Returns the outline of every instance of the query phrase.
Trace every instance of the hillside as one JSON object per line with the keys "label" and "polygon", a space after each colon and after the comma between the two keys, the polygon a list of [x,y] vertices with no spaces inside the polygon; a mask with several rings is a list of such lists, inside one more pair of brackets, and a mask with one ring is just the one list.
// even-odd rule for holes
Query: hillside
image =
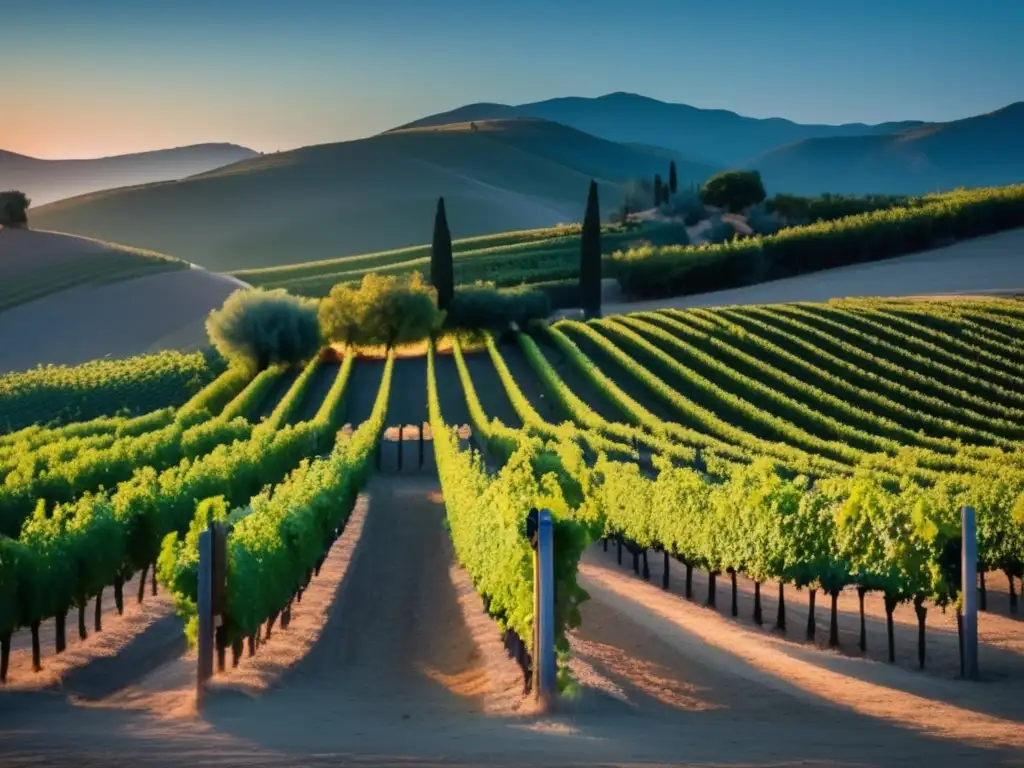
{"label": "hillside", "polygon": [[0,150],[0,189],[18,189],[26,193],[36,206],[64,198],[109,188],[182,178],[257,156],[257,152],[232,144],[202,144],[191,146],[95,159],[75,160],[44,160]]}
{"label": "hillside", "polygon": [[[107,191],[66,200],[31,211],[31,224],[167,252],[218,271],[263,267],[363,253],[418,244],[430,239],[437,196],[444,195],[453,235],[462,237],[548,226],[581,219],[589,180],[599,178],[603,211],[611,211],[621,196],[617,181],[667,172],[668,158],[652,151],[624,146],[546,121],[517,119],[392,132],[362,140],[316,146],[264,156],[182,180]],[[699,181],[714,170],[707,166],[688,164],[679,158],[680,182]]]}
{"label": "hillside", "polygon": [[89,239],[50,232],[4,229],[0,231],[0,339],[0,372],[29,368],[41,363],[72,364],[106,356],[121,357],[158,349],[193,349],[205,344],[205,318],[210,310],[220,306],[228,295],[243,283],[236,279],[215,275],[173,258]]}
{"label": "hillside", "polygon": [[1024,177],[1024,101],[993,112],[957,121],[923,126],[888,135],[807,139],[775,149],[749,161],[746,166],[760,170],[768,188],[809,195],[825,192],[856,194],[883,192],[889,194],[920,194],[964,186],[970,187],[1019,183]]}
{"label": "hillside", "polygon": [[417,120],[395,130],[494,118],[533,117],[554,121],[611,141],[668,148],[696,161],[721,166],[733,166],[778,146],[809,138],[887,134],[923,125],[919,120],[871,125],[859,123],[836,125],[805,125],[781,118],[751,118],[726,110],[697,108],[684,104],[668,103],[634,94],[618,92],[596,98],[566,97],[513,106],[487,103],[472,104]]}

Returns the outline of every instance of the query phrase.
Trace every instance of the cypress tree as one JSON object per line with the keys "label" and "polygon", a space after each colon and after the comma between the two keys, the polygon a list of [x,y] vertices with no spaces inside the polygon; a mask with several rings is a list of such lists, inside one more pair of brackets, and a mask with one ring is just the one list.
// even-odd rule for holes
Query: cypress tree
{"label": "cypress tree", "polygon": [[585,317],[588,319],[600,317],[601,299],[601,267],[600,216],[597,184],[593,179],[590,184],[586,211],[581,231],[580,289]]}
{"label": "cypress tree", "polygon": [[677,191],[677,171],[675,162],[670,160],[669,179],[669,187],[670,193],[674,195]]}
{"label": "cypress tree", "polygon": [[656,174],[654,178],[654,207],[657,208],[661,205],[663,198],[662,194],[663,192],[660,174]]}
{"label": "cypress tree", "polygon": [[450,232],[447,223],[443,197],[439,197],[435,219],[430,264],[430,283],[436,288],[438,295],[438,308],[447,311],[450,307],[454,291],[453,256]]}

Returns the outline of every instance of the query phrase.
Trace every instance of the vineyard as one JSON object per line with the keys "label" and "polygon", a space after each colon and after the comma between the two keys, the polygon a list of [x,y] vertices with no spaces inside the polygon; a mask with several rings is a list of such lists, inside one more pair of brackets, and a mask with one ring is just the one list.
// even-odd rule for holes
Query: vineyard
{"label": "vineyard", "polygon": [[[453,240],[454,269],[457,284],[469,285],[480,281],[491,282],[500,287],[563,281],[578,276],[580,225],[553,227]],[[254,286],[269,288],[284,288],[295,294],[323,298],[337,283],[355,283],[368,273],[403,275],[415,271],[426,272],[430,259],[430,245],[424,245],[377,253],[277,267],[233,271],[232,275]],[[603,248],[607,255],[638,238],[635,231],[608,224],[603,231]]]}
{"label": "vineyard", "polygon": [[[829,598],[829,644],[840,645],[838,598],[848,588],[861,596],[861,646],[865,592],[881,594],[888,619],[888,659],[895,659],[893,613],[901,603],[913,604],[920,625],[918,662],[925,666],[928,607],[959,609],[959,508],[971,504],[978,512],[981,607],[1000,599],[1014,612],[1024,568],[1024,421],[1024,304],[994,300],[946,301],[871,300],[638,313],[582,323],[568,320],[503,334],[452,335],[422,356],[318,356],[302,368],[226,369],[195,357],[188,381],[172,378],[143,412],[21,428],[0,436],[0,628],[6,679],[13,637],[31,636],[32,668],[44,666],[40,625],[55,622],[55,653],[67,648],[66,618],[77,608],[79,637],[88,636],[87,608],[94,603],[93,631],[100,631],[106,589],[121,612],[125,584],[137,577],[139,602],[158,580],[172,595],[189,637],[195,637],[199,533],[212,523],[227,530],[224,619],[216,637],[221,657],[231,648],[236,664],[247,640],[251,654],[278,621],[283,629],[340,535],[387,442],[388,426],[411,425],[436,463],[454,552],[524,668],[528,668],[533,617],[531,550],[522,525],[531,507],[547,507],[555,518],[556,635],[563,662],[561,685],[571,688],[569,631],[580,623],[586,594],[577,583],[581,556],[593,541],[629,554],[638,576],[650,577],[650,554],[659,553],[663,586],[669,586],[669,561],[683,564],[687,598],[696,572],[707,574],[706,604],[715,605],[717,576],[732,581],[732,615],[737,613],[737,575],[754,582],[754,621],[765,622],[760,585],[778,585],[775,626],[786,627],[785,589],[798,588],[811,594],[807,636],[814,636],[814,594]],[[90,380],[68,369],[44,382],[75,404]],[[149,383],[163,357],[118,368]],[[1009,595],[986,595],[985,573],[1007,578]],[[130,386],[114,375],[106,383],[113,401]]]}

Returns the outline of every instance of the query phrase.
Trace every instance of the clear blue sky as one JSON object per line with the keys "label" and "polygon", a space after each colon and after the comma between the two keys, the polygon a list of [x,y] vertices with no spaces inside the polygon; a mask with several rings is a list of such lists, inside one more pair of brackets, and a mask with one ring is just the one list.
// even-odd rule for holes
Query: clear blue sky
{"label": "clear blue sky", "polygon": [[266,151],[366,136],[416,118],[476,101],[519,103],[566,95],[594,96],[621,90],[702,107],[725,108],[751,116],[780,116],[803,122],[877,122],[894,119],[946,120],[987,111],[1024,98],[1023,0],[732,0],[726,3],[665,0],[177,0],[27,0],[7,3],[0,17],[0,42],[6,76],[0,122],[0,148],[46,157],[86,157],[208,141],[231,141]]}

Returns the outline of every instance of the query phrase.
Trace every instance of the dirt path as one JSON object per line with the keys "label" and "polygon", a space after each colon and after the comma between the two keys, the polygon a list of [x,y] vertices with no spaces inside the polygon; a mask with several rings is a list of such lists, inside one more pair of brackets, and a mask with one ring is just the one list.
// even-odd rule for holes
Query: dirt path
{"label": "dirt path", "polygon": [[321,362],[317,368],[308,386],[307,391],[299,407],[293,414],[289,423],[295,424],[310,420],[316,415],[330,389],[335,382],[340,372],[341,367],[340,363],[330,362]]}
{"label": "dirt path", "polygon": [[356,361],[351,372],[344,395],[345,421],[351,424],[353,428],[358,428],[371,414],[381,384],[385,362],[381,360],[360,358]]}
{"label": "dirt path", "polygon": [[488,353],[484,351],[464,355],[466,363],[475,390],[485,413],[489,419],[499,418],[509,428],[520,428],[522,423],[511,402]]}
{"label": "dirt path", "polygon": [[583,626],[571,635],[581,696],[551,717],[498,714],[490,706],[496,692],[508,698],[510,678],[495,647],[495,626],[484,618],[464,572],[451,566],[451,545],[442,525],[443,509],[434,478],[388,476],[374,479],[347,529],[296,614],[295,631],[277,632],[261,652],[276,672],[260,690],[217,689],[201,715],[182,718],[118,708],[114,700],[82,706],[55,695],[16,699],[0,694],[0,733],[5,765],[275,765],[714,765],[1000,765],[1024,759],[1024,733],[1010,699],[1003,714],[989,712],[992,681],[973,686],[789,643],[641,581],[598,550],[587,553],[580,580],[592,597],[583,607]]}
{"label": "dirt path", "polygon": [[611,303],[602,307],[605,315],[670,307],[676,308],[805,301],[822,301],[842,297],[891,297],[965,293],[969,294],[1000,293],[1024,290],[1024,229],[1016,229],[981,238],[966,240],[950,246],[897,258],[855,265],[749,286],[702,294],[645,301]]}

